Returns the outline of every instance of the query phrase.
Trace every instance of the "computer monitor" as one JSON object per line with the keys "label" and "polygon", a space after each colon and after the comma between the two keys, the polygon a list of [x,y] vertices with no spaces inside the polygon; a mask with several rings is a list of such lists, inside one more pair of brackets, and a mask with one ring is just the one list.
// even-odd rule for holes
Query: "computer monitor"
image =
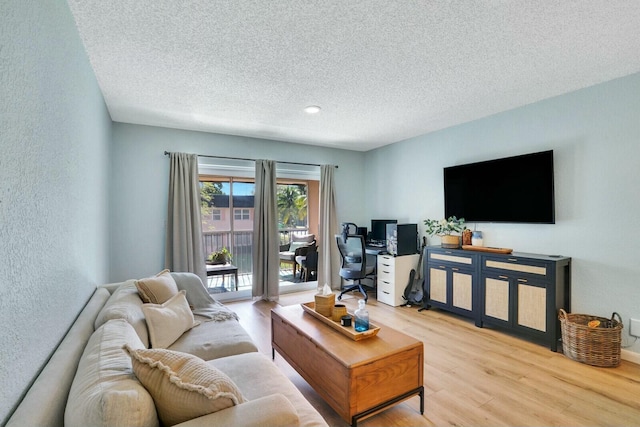
{"label": "computer monitor", "polygon": [[370,240],[373,241],[382,242],[386,241],[386,224],[397,224],[397,220],[393,220],[371,219],[371,235]]}
{"label": "computer monitor", "polygon": [[356,234],[363,236],[366,240],[368,232],[367,227],[357,227],[356,230]]}

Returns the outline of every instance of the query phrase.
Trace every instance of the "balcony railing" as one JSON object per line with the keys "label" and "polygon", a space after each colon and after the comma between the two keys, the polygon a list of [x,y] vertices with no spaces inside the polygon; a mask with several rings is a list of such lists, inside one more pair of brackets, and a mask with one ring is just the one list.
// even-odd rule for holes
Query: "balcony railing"
{"label": "balcony railing", "polygon": [[[219,232],[207,232],[203,233],[204,247],[204,252],[207,257],[213,252],[220,250],[224,247],[228,248],[232,255],[233,259],[233,264],[238,267],[238,274],[252,274],[252,257],[253,231],[237,231],[232,233],[231,231],[221,231]],[[304,235],[309,233],[307,228],[292,228],[288,229],[281,229],[279,232],[279,245],[290,243],[292,235]]]}
{"label": "balcony railing", "polygon": [[225,231],[223,232],[209,232],[203,233],[204,241],[204,252],[207,257],[213,252],[217,251],[225,247],[231,252],[233,259],[233,264],[238,267],[238,274],[243,274],[252,273],[252,249],[253,231],[245,231],[235,232]]}

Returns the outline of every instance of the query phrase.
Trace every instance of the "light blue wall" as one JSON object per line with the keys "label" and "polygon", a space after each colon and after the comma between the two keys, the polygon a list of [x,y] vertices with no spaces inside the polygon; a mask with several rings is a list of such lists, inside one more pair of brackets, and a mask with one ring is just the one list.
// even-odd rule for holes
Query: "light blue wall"
{"label": "light blue wall", "polygon": [[363,190],[364,154],[357,152],[233,136],[115,123],[113,129],[114,154],[113,158],[111,206],[110,210],[112,235],[111,258],[111,280],[116,281],[155,274],[163,268],[169,170],[169,160],[164,151],[170,151],[255,159],[262,158],[284,161],[339,165],[335,175],[339,208],[338,213],[339,221],[353,220],[364,221],[367,217],[362,207],[366,198]]}
{"label": "light blue wall", "polygon": [[108,190],[110,130],[111,122],[66,1],[10,0],[0,2],[0,315],[0,425],[4,425],[8,415],[71,324],[97,285],[108,280]]}
{"label": "light blue wall", "polygon": [[[384,147],[366,154],[366,174],[370,192],[383,187],[393,189],[381,197],[369,199],[368,210],[371,216],[396,217],[405,222],[418,222],[422,234],[424,230],[423,219],[442,218],[444,213],[442,176],[444,167],[550,149],[554,149],[556,204],[556,225],[493,224],[478,224],[478,229],[484,231],[484,245],[511,248],[519,252],[566,255],[573,258],[572,311],[609,317],[614,310],[621,315],[625,323],[623,334],[626,344],[631,342],[628,336],[629,317],[640,319],[640,265],[637,261],[640,250],[640,241],[635,232],[640,207],[640,73],[479,120]],[[634,352],[640,352],[640,342],[631,347]],[[440,244],[436,236],[429,243]]]}

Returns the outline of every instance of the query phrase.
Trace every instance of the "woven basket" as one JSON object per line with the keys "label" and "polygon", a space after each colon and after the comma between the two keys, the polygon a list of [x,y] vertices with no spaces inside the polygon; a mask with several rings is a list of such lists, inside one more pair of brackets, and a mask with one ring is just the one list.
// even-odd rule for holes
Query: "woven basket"
{"label": "woven basket", "polygon": [[332,320],[336,322],[340,322],[342,317],[346,315],[347,315],[347,309],[345,305],[343,304],[337,304],[333,306],[332,313]]}
{"label": "woven basket", "polygon": [[[567,314],[564,309],[560,309],[559,319],[561,323],[563,350],[564,355],[575,361],[599,367],[617,367],[620,363],[622,320],[618,313],[613,313],[611,319],[583,314]],[[596,319],[608,327],[589,327],[588,323]]]}

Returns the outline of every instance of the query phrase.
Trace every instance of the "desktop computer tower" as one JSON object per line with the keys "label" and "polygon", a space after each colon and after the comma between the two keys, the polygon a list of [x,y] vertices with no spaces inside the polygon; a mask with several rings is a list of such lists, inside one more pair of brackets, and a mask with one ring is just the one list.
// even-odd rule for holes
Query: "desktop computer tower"
{"label": "desktop computer tower", "polygon": [[397,256],[413,254],[419,253],[418,234],[417,224],[387,224],[386,227],[387,247],[387,251],[390,255]]}

